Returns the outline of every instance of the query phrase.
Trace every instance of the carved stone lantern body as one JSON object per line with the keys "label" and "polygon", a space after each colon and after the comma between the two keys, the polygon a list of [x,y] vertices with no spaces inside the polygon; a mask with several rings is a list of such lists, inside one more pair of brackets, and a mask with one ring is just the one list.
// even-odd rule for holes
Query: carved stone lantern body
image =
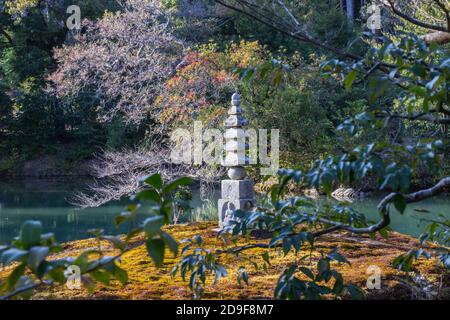
{"label": "carved stone lantern body", "polygon": [[239,94],[235,93],[232,97],[232,105],[228,112],[228,117],[223,125],[226,127],[225,136],[225,157],[221,165],[228,167],[228,175],[229,179],[222,180],[221,185],[221,197],[218,201],[219,217],[220,228],[222,229],[229,223],[233,210],[241,210],[248,211],[255,207],[256,203],[253,186],[253,182],[249,179],[245,179],[246,173],[244,166],[249,164],[249,159],[246,154],[247,147],[246,140],[246,135],[243,127],[248,126],[248,121],[243,117]]}

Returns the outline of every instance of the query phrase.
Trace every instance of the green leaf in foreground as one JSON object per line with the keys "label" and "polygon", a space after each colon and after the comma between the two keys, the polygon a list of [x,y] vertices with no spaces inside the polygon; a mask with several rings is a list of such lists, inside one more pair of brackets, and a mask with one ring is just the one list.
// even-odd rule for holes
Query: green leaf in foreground
{"label": "green leaf in foreground", "polygon": [[147,250],[150,257],[153,261],[157,267],[161,267],[163,264],[164,260],[164,256],[165,242],[161,239],[149,239],[146,243]]}
{"label": "green leaf in foreground", "polygon": [[170,235],[164,232],[161,233],[161,238],[163,239],[174,256],[177,256],[178,254],[178,242]]}
{"label": "green leaf in foreground", "polygon": [[39,266],[45,259],[49,253],[49,247],[37,246],[32,248],[31,248],[29,252],[28,261],[29,265],[34,269],[37,269]]}
{"label": "green leaf in foreground", "polygon": [[3,252],[0,259],[1,265],[5,266],[15,261],[21,261],[28,253],[27,251],[13,248],[12,248]]}
{"label": "green leaf in foreground", "polygon": [[40,244],[43,227],[41,221],[36,221],[30,220],[25,222],[22,226],[20,233],[20,242],[27,247],[35,246]]}
{"label": "green leaf in foreground", "polygon": [[356,70],[352,70],[345,78],[344,83],[345,81],[345,87],[346,91],[350,91],[350,90],[357,75],[357,71]]}
{"label": "green leaf in foreground", "polygon": [[396,209],[402,214],[403,214],[407,206],[407,202],[403,195],[399,194],[397,194],[393,197],[392,201]]}
{"label": "green leaf in foreground", "polygon": [[152,216],[154,217],[147,218],[144,222],[144,230],[148,237],[152,237],[157,234],[161,232],[161,228],[164,224],[164,217],[162,216]]}
{"label": "green leaf in foreground", "polygon": [[163,181],[160,174],[159,173],[155,173],[155,174],[143,178],[143,182],[148,185],[152,186],[156,189],[158,190],[162,188],[163,182]]}

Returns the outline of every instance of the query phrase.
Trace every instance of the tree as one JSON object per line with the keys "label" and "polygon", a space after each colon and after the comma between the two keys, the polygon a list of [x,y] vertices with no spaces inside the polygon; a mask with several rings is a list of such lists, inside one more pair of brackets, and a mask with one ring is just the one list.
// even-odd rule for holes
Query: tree
{"label": "tree", "polygon": [[[15,298],[29,299],[35,289],[44,286],[65,283],[68,275],[66,271],[70,266],[79,268],[83,283],[92,289],[95,282],[107,285],[114,279],[125,285],[129,279],[126,271],[121,268],[118,261],[125,253],[137,246],[133,242],[137,235],[144,233],[146,238],[146,245],[149,255],[158,268],[163,265],[166,247],[174,256],[178,255],[178,243],[168,234],[160,228],[171,221],[172,205],[172,194],[179,187],[191,184],[192,180],[188,178],[181,178],[165,183],[159,174],[154,174],[143,178],[141,182],[147,188],[136,195],[136,201],[154,201],[151,211],[152,215],[137,229],[132,229],[125,239],[104,235],[102,230],[91,230],[98,240],[110,241],[120,253],[114,256],[105,256],[100,248],[87,250],[75,259],[67,258],[52,260],[48,259],[50,254],[60,252],[63,248],[57,243],[53,234],[43,232],[42,222],[36,221],[28,221],[24,223],[16,240],[10,245],[0,247],[0,262],[2,266],[12,266],[13,270],[7,280],[0,282],[0,300]],[[120,225],[136,216],[137,204],[128,205],[127,211],[116,218],[116,224]]]}
{"label": "tree", "polygon": [[354,15],[355,10],[354,5],[354,1],[352,0],[346,0],[346,7],[347,17],[352,24],[355,16]]}
{"label": "tree", "polygon": [[[238,0],[233,1],[215,0],[231,9],[238,11],[295,39],[312,44],[336,54],[343,60],[333,59],[322,63],[323,76],[342,82],[348,91],[358,82],[368,84],[367,110],[345,120],[337,129],[356,137],[364,127],[376,134],[371,141],[318,160],[307,170],[284,169],[279,171],[279,181],[268,193],[268,203],[251,212],[236,211],[232,221],[220,235],[227,247],[213,251],[203,246],[202,239],[197,236],[185,242],[180,263],[171,273],[189,277],[189,285],[195,296],[200,296],[209,274],[217,280],[227,275],[226,267],[220,263],[219,256],[230,255],[235,258],[249,258],[245,253],[254,248],[265,249],[259,260],[262,264],[270,264],[270,250],[279,249],[285,254],[293,252],[299,255],[297,261],[280,275],[274,294],[277,299],[319,298],[325,295],[360,297],[361,291],[343,282],[343,277],[333,267],[333,263],[348,263],[337,249],[327,252],[316,251],[316,239],[330,233],[346,231],[357,235],[362,234],[388,236],[388,229],[393,211],[404,212],[408,204],[421,201],[441,193],[450,187],[450,176],[439,171],[442,159],[448,152],[448,141],[443,136],[398,142],[379,138],[377,132],[383,132],[393,119],[419,123],[429,123],[435,126],[449,123],[449,109],[448,90],[450,86],[450,62],[447,49],[431,44],[427,39],[413,34],[400,36],[386,34],[382,37],[370,35],[360,38],[367,43],[368,50],[362,55],[322,43],[311,36],[307,28],[284,1],[257,2]],[[68,262],[62,261],[60,265],[45,260],[55,242],[41,234],[39,224],[29,222],[23,227],[19,240],[11,246],[0,248],[2,263],[19,262],[1,289],[7,292],[5,298],[15,297],[47,282],[64,281],[61,273]],[[139,232],[145,232],[148,253],[158,267],[162,264],[166,245],[175,253],[179,247],[160,227],[170,221],[170,194],[177,186],[186,184],[189,180],[181,179],[166,185],[157,173],[143,179],[144,189],[136,194],[136,198],[141,201],[150,200],[153,216],[145,221]],[[329,196],[335,186],[362,180],[374,177],[378,190],[389,193],[378,204],[380,219],[374,223],[366,221],[365,216],[346,203],[317,205],[304,198],[287,196],[286,187],[291,181],[302,187],[320,188]],[[449,233],[449,221],[434,221],[420,238],[423,243],[439,240],[433,247],[412,248],[410,252],[395,259],[392,263],[401,270],[411,271],[414,261],[422,257],[429,258],[433,255],[439,259],[445,273],[450,268]],[[111,276],[126,283],[124,272],[116,268],[115,261],[121,256],[87,260],[92,251],[75,260],[83,268],[83,273],[101,282],[108,282]],[[435,172],[437,177],[432,185],[412,191],[411,182],[420,164]],[[248,245],[239,245],[238,239],[258,230],[269,232],[272,238]],[[377,100],[383,97],[393,87],[398,95],[393,104],[376,104]],[[244,80],[251,81],[252,77],[263,77],[261,68],[249,68],[242,73]],[[98,239],[108,239],[125,253],[127,244],[114,237],[108,237],[97,231]],[[134,204],[115,221],[119,223],[132,218],[138,206]],[[393,12],[408,22],[424,27],[423,23],[389,6]],[[315,267],[307,267],[300,262],[309,258],[315,252],[321,256]],[[248,274],[241,268],[237,277],[239,282],[247,282]],[[438,0],[433,2],[445,14],[448,8]],[[110,273],[108,277],[95,273],[99,270]],[[25,276],[25,270],[31,271],[35,278]],[[132,230],[126,240],[137,234]],[[271,71],[280,72],[278,66]]]}
{"label": "tree", "polygon": [[[119,6],[115,0],[101,1],[79,1],[57,0],[31,1],[5,1],[0,10],[0,39],[1,43],[0,76],[2,95],[8,98],[9,104],[3,104],[2,109],[11,116],[1,122],[4,136],[1,150],[7,154],[18,154],[24,159],[55,148],[60,143],[66,143],[76,140],[81,130],[76,130],[76,120],[78,115],[69,108],[63,109],[55,97],[45,91],[48,84],[48,76],[56,68],[53,56],[53,48],[61,46],[71,33],[66,26],[67,12],[67,7],[72,4],[80,6],[83,18],[95,19],[103,14],[105,10],[116,11]],[[86,131],[96,131],[90,126],[85,126]]]}
{"label": "tree", "polygon": [[177,60],[182,48],[182,42],[171,34],[169,17],[158,7],[157,2],[128,1],[125,5],[123,11],[115,14],[108,14],[102,19],[95,22],[86,21],[83,27],[86,31],[82,34],[75,36],[75,42],[55,51],[55,58],[59,65],[58,70],[49,77],[54,84],[52,91],[67,104],[79,103],[81,107],[96,110],[99,121],[110,121],[116,117],[120,117],[127,123],[139,124],[143,120],[149,116],[153,101],[160,91],[160,85],[174,72]]}
{"label": "tree", "polygon": [[[448,148],[441,139],[431,139],[400,144],[377,140],[323,160],[318,160],[308,171],[281,170],[279,183],[270,192],[272,202],[270,208],[259,208],[253,213],[237,212],[235,222],[228,230],[235,236],[246,234],[256,229],[270,230],[275,234],[270,242],[230,249],[228,253],[237,254],[252,248],[271,248],[280,245],[285,253],[303,246],[307,240],[329,233],[344,230],[357,234],[380,232],[385,235],[390,222],[390,212],[394,206],[401,214],[409,203],[421,201],[441,193],[450,186],[450,177],[441,176],[435,185],[410,193],[411,179],[417,169],[417,164],[421,163],[432,170],[436,170],[442,156],[438,155]],[[311,37],[306,27],[284,1],[253,2],[249,1],[227,1],[217,0],[216,2],[250,17],[298,40],[314,44],[323,49],[331,51],[347,60],[333,60],[323,64],[324,73],[343,80],[347,89],[351,88],[357,78],[368,82],[369,92],[369,108],[364,112],[344,122],[339,128],[355,135],[364,126],[377,130],[384,128],[389,121],[396,118],[419,122],[431,122],[436,125],[448,123],[449,105],[448,95],[450,66],[447,51],[438,49],[427,37],[405,36],[398,42],[393,42],[387,37],[377,37],[364,57],[319,42]],[[283,200],[286,184],[293,180],[300,186],[322,188],[328,195],[336,184],[363,180],[371,175],[377,179],[379,190],[393,191],[379,202],[378,208],[381,217],[379,222],[370,225],[350,207],[336,207],[330,210],[308,212],[304,200],[296,198]],[[310,286],[294,276],[297,271],[306,272],[299,266],[293,266],[280,277],[276,293],[278,297],[292,298],[307,297]],[[400,91],[400,113],[392,107],[377,107],[374,102],[385,93],[389,85],[397,86]],[[393,12],[409,23],[446,33],[450,33],[450,28],[426,24],[399,11],[391,1],[387,1]],[[403,270],[410,270],[413,261],[423,255],[429,257],[422,249],[412,249],[409,254],[400,257],[393,263]],[[448,247],[440,246],[435,252],[445,267],[449,267],[450,258]],[[437,234],[443,234],[444,244],[448,243],[448,221],[434,221],[433,227],[442,229]],[[314,233],[302,233],[297,227],[306,224],[317,229],[319,223],[322,229]],[[447,17],[448,8],[439,1],[433,1]],[[436,229],[421,238],[425,242],[435,236]],[[319,295],[328,291],[315,288]],[[312,280],[322,279],[322,275],[313,276]]]}

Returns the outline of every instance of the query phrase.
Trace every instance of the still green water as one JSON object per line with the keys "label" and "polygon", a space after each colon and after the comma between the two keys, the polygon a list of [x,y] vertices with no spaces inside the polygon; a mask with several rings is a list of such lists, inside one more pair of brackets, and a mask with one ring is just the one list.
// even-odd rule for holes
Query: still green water
{"label": "still green water", "polygon": [[[86,185],[86,181],[76,181],[70,179],[62,180],[42,180],[8,181],[0,182],[0,244],[9,241],[18,234],[22,223],[27,220],[39,220],[43,222],[45,231],[55,233],[58,241],[62,242],[91,237],[87,230],[92,229],[104,229],[106,234],[117,234],[125,232],[132,226],[126,225],[119,229],[114,226],[114,217],[122,212],[126,205],[127,201],[111,203],[99,208],[79,209],[69,204],[68,200],[73,193],[81,189]],[[403,216],[397,213],[392,214],[392,229],[409,235],[418,236],[423,228],[420,224],[420,219],[432,219],[442,215],[450,219],[450,196],[441,196],[408,207]],[[199,193],[195,191],[191,206],[196,209],[193,214],[182,217],[181,222],[197,220],[217,220],[214,208],[215,199],[211,199],[210,203],[206,205],[200,199]],[[354,208],[366,214],[367,218],[374,221],[378,219],[376,206],[379,199],[371,198],[355,202]],[[145,218],[145,212],[141,212],[138,217]],[[136,224],[143,219],[137,219]],[[421,212],[425,210],[429,212]]]}
{"label": "still green water", "polygon": [[[87,230],[98,229],[103,229],[106,234],[114,235],[127,232],[143,221],[147,215],[144,209],[138,213],[135,225],[131,222],[117,228],[114,223],[114,218],[122,212],[131,201],[127,200],[113,202],[98,208],[81,209],[70,204],[70,199],[74,193],[85,189],[89,181],[81,181],[70,178],[62,179],[55,180],[35,179],[0,181],[0,244],[6,243],[18,235],[22,224],[28,220],[38,220],[43,223],[44,231],[54,233],[58,242],[63,242],[93,237]],[[190,207],[197,208],[191,215],[180,218],[180,223],[195,220],[210,220],[214,218],[202,213],[199,209],[203,205],[206,209],[212,206],[205,206],[200,199],[199,192],[194,192]]]}

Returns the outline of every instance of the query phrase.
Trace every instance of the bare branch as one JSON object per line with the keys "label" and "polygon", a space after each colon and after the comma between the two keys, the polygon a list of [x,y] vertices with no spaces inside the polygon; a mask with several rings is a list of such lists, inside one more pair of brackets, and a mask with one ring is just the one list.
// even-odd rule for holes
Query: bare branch
{"label": "bare branch", "polygon": [[393,0],[385,0],[387,1],[389,6],[393,13],[397,15],[407,21],[413,24],[427,29],[444,32],[449,32],[450,30],[449,30],[444,27],[427,23],[417,19],[401,11],[396,5]]}
{"label": "bare branch", "polygon": [[[387,205],[392,202],[397,193],[391,193],[380,201],[378,208],[383,214],[381,220],[377,223],[365,228],[356,228],[349,225],[323,218],[319,218],[318,221],[327,225],[330,225],[331,227],[313,233],[313,237],[315,238],[341,230],[344,230],[356,234],[368,234],[376,232],[386,227],[390,224],[390,217],[389,210],[385,210]],[[418,191],[405,196],[406,201],[409,203],[418,202],[437,195],[444,191],[445,188],[450,187],[450,177],[448,177],[443,179],[437,184],[431,188]],[[227,250],[217,250],[216,253],[221,254],[227,253],[236,254],[250,249],[259,248],[269,248],[280,247],[281,243],[275,246],[269,246],[268,244],[258,243],[243,246]]]}
{"label": "bare branch", "polygon": [[184,43],[173,35],[170,24],[170,15],[159,7],[159,1],[148,1],[128,0],[122,11],[114,16],[106,15],[101,19],[96,21],[85,20],[82,25],[86,31],[76,35],[73,42],[55,50],[54,57],[58,64],[58,68],[49,78],[52,84],[48,91],[60,98],[65,105],[72,105],[81,98],[87,96],[91,97],[90,107],[96,112],[98,122],[107,122],[117,117],[121,117],[125,123],[138,124],[151,115],[154,100],[162,90],[165,82],[175,71],[176,64],[183,50]]}
{"label": "bare branch", "polygon": [[[244,251],[257,248],[275,248],[280,247],[283,245],[281,243],[271,246],[268,244],[259,243],[255,244],[246,245],[226,250],[216,250],[215,253],[218,254],[237,254],[243,251]],[[317,238],[323,235],[331,233],[339,230],[342,229],[341,226],[334,226],[327,229],[322,230],[312,233],[313,237]]]}
{"label": "bare branch", "polygon": [[2,28],[0,28],[0,33],[6,38],[9,45],[13,45],[13,40],[9,34]]}
{"label": "bare branch", "polygon": [[[425,199],[433,197],[441,193],[448,187],[450,187],[450,177],[444,178],[438,183],[434,186],[430,188],[421,190],[404,196],[407,203],[412,203],[421,201]],[[378,209],[381,210],[386,207],[390,203],[391,203],[393,199],[397,193],[391,193],[380,201],[378,205]]]}
{"label": "bare branch", "polygon": [[[390,224],[390,217],[389,210],[385,210],[387,205],[392,202],[397,193],[391,193],[380,201],[378,208],[383,214],[382,219],[377,223],[365,228],[356,228],[349,225],[323,218],[319,218],[318,221],[327,225],[331,225],[331,227],[313,233],[313,237],[315,238],[341,230],[344,230],[356,234],[368,234],[376,232],[386,227]],[[431,188],[422,190],[406,195],[405,196],[407,203],[418,202],[437,195],[443,192],[445,188],[450,187],[450,177],[448,177],[443,179],[437,184]],[[248,250],[256,248],[272,248],[279,247],[283,244],[278,244],[274,246],[269,246],[269,244],[257,243],[258,244],[253,244],[242,246],[227,250],[217,250],[215,254],[236,254]]]}
{"label": "bare branch", "polygon": [[444,13],[446,17],[447,25],[447,31],[450,32],[450,11],[446,6],[446,5],[439,0],[434,0],[435,3],[441,8]]}
{"label": "bare branch", "polygon": [[424,40],[427,45],[433,44],[437,44],[441,45],[443,44],[450,43],[450,32],[434,32],[422,36],[421,38]]}
{"label": "bare branch", "polygon": [[[277,14],[274,12],[271,17],[264,16],[253,7],[249,8],[248,4],[242,0],[238,0],[234,1],[238,6],[227,3],[223,0],[215,0],[215,2],[229,9],[245,15],[281,33],[301,41],[312,44],[318,47],[335,53],[340,56],[354,60],[360,60],[363,58],[357,55],[323,43],[311,37],[303,30],[298,28],[298,26],[293,27],[288,25],[283,25],[287,28],[280,27],[279,23],[285,23],[285,21],[279,19],[276,22],[273,18]],[[285,5],[284,8],[288,9]]]}
{"label": "bare branch", "polygon": [[[390,224],[390,216],[388,211],[384,211],[382,218],[379,222],[368,227],[362,228],[357,228],[341,223],[326,219],[320,218],[319,221],[326,224],[334,226],[341,230],[345,230],[355,234],[368,234],[376,232],[386,227]],[[326,233],[330,233],[336,230],[332,230],[332,231]]]}
{"label": "bare branch", "polygon": [[431,115],[435,113],[441,113],[446,114],[449,112],[446,110],[431,109],[428,112],[414,113],[406,115],[400,114],[394,114],[383,112],[377,114],[376,116],[379,118],[392,118],[403,119],[413,121],[422,121],[439,124],[450,124],[450,118],[446,117],[441,117],[441,118]]}
{"label": "bare branch", "polygon": [[143,177],[155,173],[160,173],[165,180],[168,180],[182,176],[187,176],[204,183],[217,183],[224,173],[224,169],[220,167],[217,168],[206,165],[201,166],[183,165],[176,165],[172,163],[170,155],[170,147],[164,145],[157,141],[154,141],[148,145],[120,151],[105,151],[98,157],[96,162],[92,165],[91,169],[97,180],[88,186],[86,192],[75,194],[68,200],[73,204],[82,208],[94,207],[98,207],[110,201],[122,199],[124,197],[129,196],[140,190],[139,180]]}

